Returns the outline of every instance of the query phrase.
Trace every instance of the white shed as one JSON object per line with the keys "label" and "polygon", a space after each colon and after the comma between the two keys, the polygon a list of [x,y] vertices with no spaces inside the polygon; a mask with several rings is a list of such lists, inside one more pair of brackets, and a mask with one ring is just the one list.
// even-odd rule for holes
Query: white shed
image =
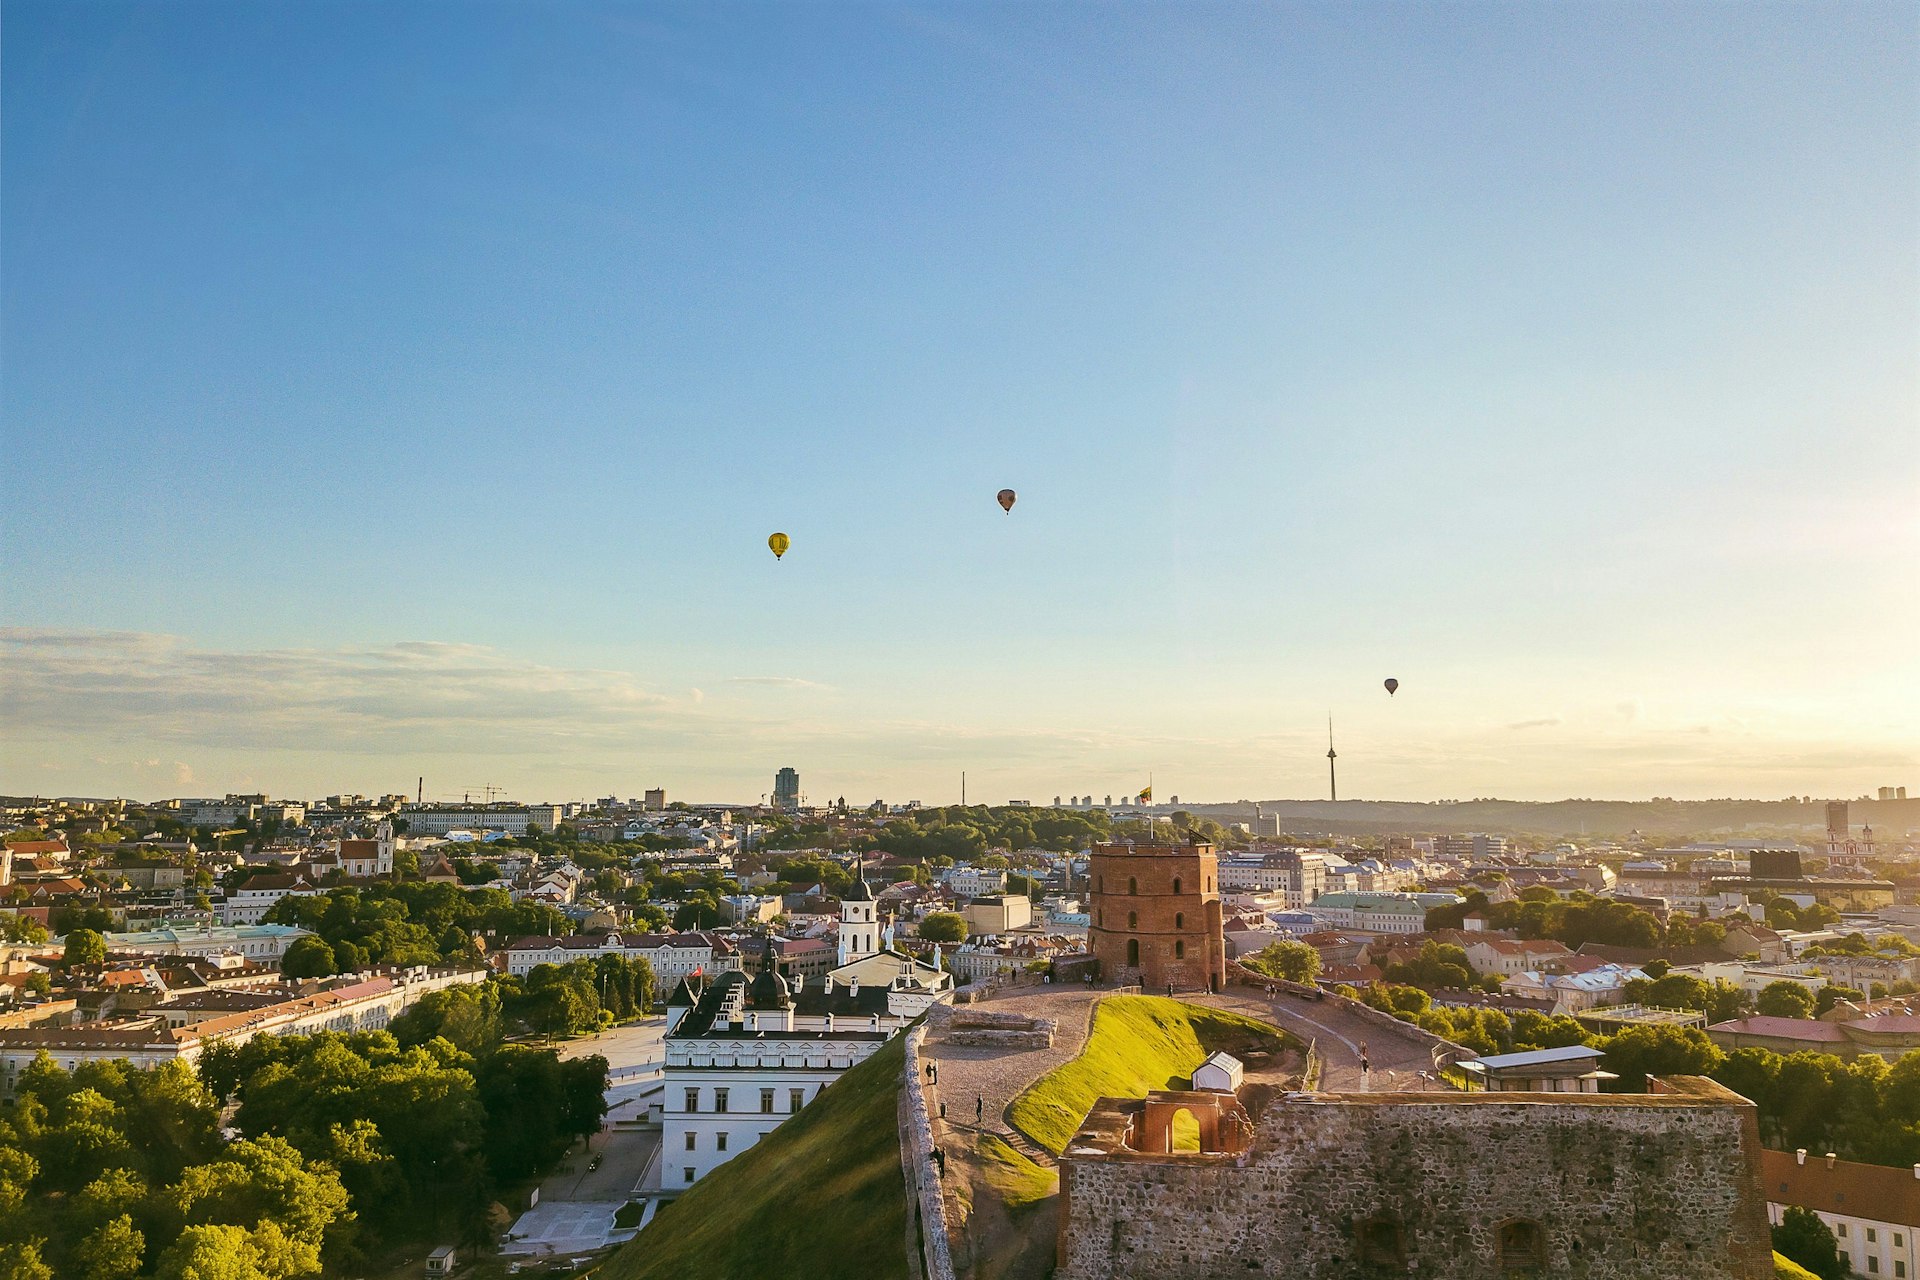
{"label": "white shed", "polygon": [[1227,1093],[1236,1093],[1243,1080],[1243,1064],[1236,1058],[1224,1052],[1216,1052],[1209,1057],[1193,1072],[1192,1081],[1194,1090]]}

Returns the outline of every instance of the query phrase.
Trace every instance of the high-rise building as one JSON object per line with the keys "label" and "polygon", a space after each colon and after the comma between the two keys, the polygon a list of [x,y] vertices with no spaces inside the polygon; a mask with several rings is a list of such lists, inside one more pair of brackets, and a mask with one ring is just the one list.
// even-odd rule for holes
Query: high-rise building
{"label": "high-rise building", "polygon": [[644,794],[644,810],[657,812],[664,810],[666,806],[666,794],[663,788],[647,789]]}
{"label": "high-rise building", "polygon": [[790,767],[783,767],[776,774],[772,801],[777,809],[792,810],[799,808],[800,794],[799,777],[796,770]]}

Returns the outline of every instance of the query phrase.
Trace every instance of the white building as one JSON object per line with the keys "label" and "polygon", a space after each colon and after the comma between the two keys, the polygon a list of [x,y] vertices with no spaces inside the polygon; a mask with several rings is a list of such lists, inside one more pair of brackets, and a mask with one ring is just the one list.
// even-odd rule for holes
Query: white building
{"label": "white building", "polygon": [[1426,912],[1436,906],[1455,904],[1460,900],[1452,893],[1359,893],[1337,892],[1323,895],[1304,909],[1333,929],[1381,934],[1410,934],[1424,932]]}
{"label": "white building", "polygon": [[507,973],[522,977],[541,964],[561,964],[608,955],[647,959],[655,974],[657,991],[664,994],[683,978],[698,974],[711,975],[740,969],[740,958],[732,944],[714,934],[698,931],[657,934],[625,934],[615,930],[604,934],[575,935],[563,938],[532,936],[516,940],[504,948]]}
{"label": "white building", "polygon": [[287,896],[312,896],[322,892],[303,876],[296,873],[277,873],[253,876],[227,897],[223,913],[227,925],[257,925],[280,899]]}
{"label": "white building", "polygon": [[368,878],[391,875],[394,868],[395,843],[393,827],[389,821],[384,820],[377,826],[375,839],[340,839],[338,854],[343,872],[351,878]]}
{"label": "white building", "polygon": [[1841,1256],[1854,1276],[1904,1280],[1920,1276],[1920,1164],[1910,1168],[1879,1166],[1839,1160],[1831,1155],[1809,1157],[1805,1148],[1792,1153],[1760,1150],[1760,1181],[1766,1195],[1770,1222],[1779,1225],[1789,1205],[1811,1210],[1833,1232]]}
{"label": "white building", "polygon": [[[685,1189],[794,1115],[849,1068],[875,1053],[903,1023],[883,1023],[885,990],[842,991],[833,999],[823,987],[797,1001],[788,984],[769,970],[750,980],[740,972],[686,980],[671,996],[668,1009],[661,1119],[664,1140],[657,1163],[659,1191],[669,1195]],[[810,1026],[800,1026],[800,1008],[811,1009]]]}
{"label": "white building", "polygon": [[529,807],[503,805],[495,806],[446,807],[405,805],[398,816],[406,821],[409,835],[436,834],[443,835],[455,830],[497,830],[516,837],[525,835],[528,824],[534,820]]}
{"label": "white building", "polygon": [[943,872],[942,880],[957,898],[967,899],[1005,892],[1007,884],[1007,873],[1003,870],[957,865]]}
{"label": "white building", "polygon": [[310,935],[310,931],[299,927],[269,924],[215,926],[208,922],[197,927],[164,925],[153,930],[106,933],[104,937],[108,951],[169,955],[191,955],[211,958],[231,954],[256,962],[277,964],[293,941]]}

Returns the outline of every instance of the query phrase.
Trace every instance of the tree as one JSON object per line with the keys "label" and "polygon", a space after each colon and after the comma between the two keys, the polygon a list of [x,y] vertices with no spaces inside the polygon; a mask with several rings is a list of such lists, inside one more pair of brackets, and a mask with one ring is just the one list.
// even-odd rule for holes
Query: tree
{"label": "tree", "polygon": [[1822,988],[1816,993],[1814,1010],[1815,1016],[1824,1015],[1841,1001],[1861,1002],[1867,999],[1866,993],[1851,987],[1829,985]]}
{"label": "tree", "polygon": [[932,912],[922,919],[918,926],[918,936],[924,940],[935,942],[956,943],[963,941],[967,934],[967,922],[961,914],[949,912]]}
{"label": "tree", "polygon": [[282,959],[282,974],[290,978],[328,977],[338,970],[334,948],[317,935],[297,939],[289,946]]}
{"label": "tree", "polygon": [[75,1250],[75,1259],[86,1268],[86,1274],[96,1280],[130,1280],[141,1270],[146,1238],[134,1225],[132,1217],[124,1213],[107,1222],[86,1236]]}
{"label": "tree", "polygon": [[13,913],[0,918],[0,938],[8,942],[39,946],[48,940],[48,930],[35,917]]}
{"label": "tree", "polygon": [[1785,1208],[1781,1224],[1772,1229],[1772,1246],[1774,1250],[1824,1280],[1844,1280],[1849,1269],[1839,1252],[1835,1238],[1815,1212],[1800,1206],[1792,1205]]}
{"label": "tree", "polygon": [[97,965],[104,963],[107,953],[104,937],[98,931],[88,928],[76,928],[66,935],[63,963],[66,967]]}
{"label": "tree", "polygon": [[42,1259],[40,1251],[41,1240],[30,1240],[25,1242],[0,1244],[0,1280],[53,1280],[53,1272]]}
{"label": "tree", "polygon": [[1258,952],[1243,959],[1242,963],[1248,968],[1268,976],[1298,983],[1311,983],[1321,970],[1321,960],[1317,951],[1306,944],[1295,941],[1282,940],[1270,943]]}
{"label": "tree", "polygon": [[1603,1066],[1619,1078],[1606,1084],[1610,1092],[1646,1092],[1646,1076],[1709,1075],[1722,1066],[1726,1057],[1698,1027],[1639,1026],[1627,1028],[1604,1042]]}
{"label": "tree", "polygon": [[1815,998],[1802,984],[1783,979],[1768,984],[1759,991],[1756,1002],[1760,1016],[1802,1019],[1812,1018],[1815,1006]]}

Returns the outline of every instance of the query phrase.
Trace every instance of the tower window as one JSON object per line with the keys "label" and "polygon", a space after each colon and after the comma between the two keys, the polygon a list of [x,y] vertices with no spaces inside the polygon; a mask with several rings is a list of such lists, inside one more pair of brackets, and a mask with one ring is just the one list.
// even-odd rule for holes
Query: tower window
{"label": "tower window", "polygon": [[1172,882],[1172,891],[1175,895],[1179,895],[1182,891],[1182,881],[1180,877],[1175,877]]}
{"label": "tower window", "polygon": [[1130,877],[1128,881],[1128,891],[1129,895],[1137,895],[1137,878]]}
{"label": "tower window", "polygon": [[1131,967],[1137,967],[1140,962],[1139,958],[1140,954],[1138,939],[1129,939],[1127,946],[1127,964]]}
{"label": "tower window", "polygon": [[1176,940],[1174,947],[1175,959],[1183,959],[1185,952],[1185,944],[1183,940]]}
{"label": "tower window", "polygon": [[1175,925],[1176,929],[1184,929],[1184,914],[1177,912],[1175,918]]}
{"label": "tower window", "polygon": [[1137,927],[1137,912],[1129,912],[1128,917],[1128,927],[1130,930]]}

